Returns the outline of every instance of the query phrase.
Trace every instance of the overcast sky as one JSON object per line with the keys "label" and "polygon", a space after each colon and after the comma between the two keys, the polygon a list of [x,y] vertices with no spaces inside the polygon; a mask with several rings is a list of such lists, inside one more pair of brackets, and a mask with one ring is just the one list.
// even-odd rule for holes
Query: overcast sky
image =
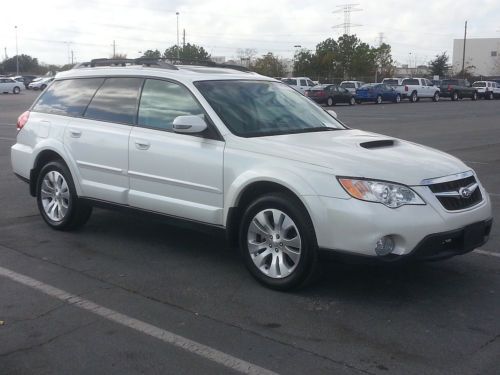
{"label": "overcast sky", "polygon": [[[69,51],[73,50],[75,61],[85,61],[99,57],[109,57],[112,53],[112,42],[116,40],[116,51],[132,58],[140,56],[139,52],[148,49],[158,49],[162,51],[176,43],[176,12],[179,11],[179,26],[182,42],[182,30],[186,29],[186,41],[203,46],[214,56],[235,57],[237,48],[255,48],[260,55],[270,51],[283,57],[293,57],[295,44],[312,50],[317,43],[329,37],[337,38],[344,30],[331,27],[344,22],[344,13],[333,13],[344,1],[261,0],[241,1],[214,0],[210,1],[192,0],[185,1],[169,0],[25,0],[9,1],[1,0],[0,44],[3,59],[5,46],[9,57],[15,55],[15,25],[18,26],[18,53],[29,54],[46,63],[66,64],[70,57]],[[392,46],[394,59],[401,64],[425,63],[438,53],[445,51],[452,55],[453,38],[463,38],[464,21],[468,19],[468,37],[500,37],[500,0],[421,0],[412,2],[401,0],[355,0],[360,11],[351,13],[351,23],[360,25],[350,30],[370,45],[378,45],[380,31],[384,33],[384,41]]]}

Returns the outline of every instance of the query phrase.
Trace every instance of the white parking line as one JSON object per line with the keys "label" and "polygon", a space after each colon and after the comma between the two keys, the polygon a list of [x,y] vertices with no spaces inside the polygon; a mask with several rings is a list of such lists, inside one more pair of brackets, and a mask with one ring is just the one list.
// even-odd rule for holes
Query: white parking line
{"label": "white parking line", "polygon": [[0,136],[0,140],[15,141],[17,140],[15,138],[1,137]]}
{"label": "white parking line", "polygon": [[488,251],[480,249],[475,249],[474,252],[481,255],[491,256],[500,258],[500,253]]}
{"label": "white parking line", "polygon": [[2,267],[0,267],[0,275],[19,283],[37,290],[62,301],[70,305],[78,307],[111,321],[117,323],[175,346],[231,369],[244,374],[255,374],[278,375],[276,373],[207,346],[147,323],[99,305],[91,301],[44,283]]}

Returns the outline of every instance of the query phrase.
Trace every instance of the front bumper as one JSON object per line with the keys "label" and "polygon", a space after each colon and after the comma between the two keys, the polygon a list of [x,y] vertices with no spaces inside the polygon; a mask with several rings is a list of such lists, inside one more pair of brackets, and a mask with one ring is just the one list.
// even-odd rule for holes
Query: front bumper
{"label": "front bumper", "polygon": [[[347,199],[324,197],[304,197],[310,212],[314,212],[312,219],[315,229],[318,245],[322,249],[348,254],[380,258],[375,252],[376,243],[382,236],[390,236],[394,239],[395,247],[393,251],[386,259],[414,256],[420,258],[439,258],[467,252],[487,242],[492,220],[492,210],[489,195],[480,187],[484,199],[480,203],[468,209],[457,211],[446,211],[427,186],[412,187],[424,200],[427,205],[408,205],[392,209],[381,204],[361,201],[353,198]],[[484,223],[484,235],[479,241],[472,241],[468,232],[480,225],[469,227],[471,224]]]}

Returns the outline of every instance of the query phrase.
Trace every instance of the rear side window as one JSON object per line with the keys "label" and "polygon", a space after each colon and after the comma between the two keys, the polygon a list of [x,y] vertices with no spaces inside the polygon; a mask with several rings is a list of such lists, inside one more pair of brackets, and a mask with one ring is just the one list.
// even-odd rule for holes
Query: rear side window
{"label": "rear side window", "polygon": [[402,84],[405,85],[420,85],[420,83],[418,79],[406,79],[404,80],[403,80]]}
{"label": "rear side window", "polygon": [[173,127],[173,121],[177,116],[188,115],[196,115],[203,116],[204,112],[187,88],[176,83],[152,79],[148,79],[145,83],[142,93],[139,109],[138,125],[145,127],[171,131]]}
{"label": "rear side window", "polygon": [[105,80],[101,78],[92,78],[90,79],[78,79],[57,81],[47,89],[35,105],[33,110],[39,112],[72,116],[81,116],[98,88]]}
{"label": "rear side window", "polygon": [[307,86],[306,80],[302,80],[301,78],[300,82],[300,86]]}
{"label": "rear side window", "polygon": [[83,117],[101,121],[129,124],[134,124],[137,111],[139,92],[143,82],[143,78],[108,78],[99,89],[92,100],[87,109]]}

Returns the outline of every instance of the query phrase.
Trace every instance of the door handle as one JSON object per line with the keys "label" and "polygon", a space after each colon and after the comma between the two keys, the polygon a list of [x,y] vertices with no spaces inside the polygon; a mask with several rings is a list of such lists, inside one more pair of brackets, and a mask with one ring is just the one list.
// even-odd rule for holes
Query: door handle
{"label": "door handle", "polygon": [[78,130],[76,130],[70,129],[69,132],[70,132],[70,136],[74,138],[79,138],[81,136],[82,132]]}
{"label": "door handle", "polygon": [[146,141],[135,141],[136,148],[140,150],[148,150],[150,147],[150,143]]}

